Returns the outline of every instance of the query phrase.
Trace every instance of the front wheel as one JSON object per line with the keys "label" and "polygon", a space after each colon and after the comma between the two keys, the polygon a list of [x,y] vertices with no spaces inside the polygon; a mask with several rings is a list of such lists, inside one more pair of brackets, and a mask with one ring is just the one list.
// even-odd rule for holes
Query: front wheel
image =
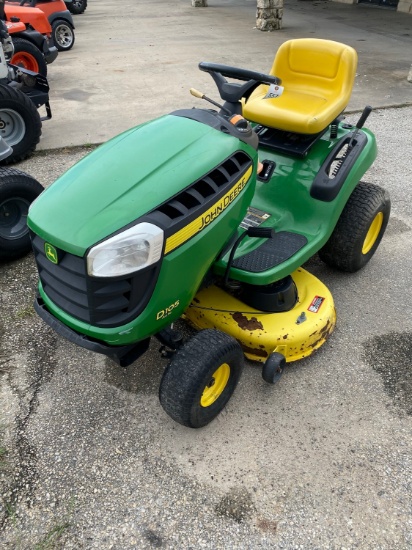
{"label": "front wheel", "polygon": [[23,256],[31,250],[31,246],[29,232],[27,225],[27,217],[29,206],[38,196],[43,190],[42,185],[36,180],[27,174],[19,170],[8,168],[0,168],[0,260],[10,260]]}
{"label": "front wheel", "polygon": [[13,149],[13,153],[8,157],[2,160],[0,164],[9,164],[20,161],[31,155],[40,139],[41,131],[41,121],[39,113],[31,100],[22,92],[6,85],[0,85],[0,135]]}
{"label": "front wheel", "polygon": [[27,40],[22,38],[13,38],[14,52],[10,62],[15,65],[42,75],[46,77],[47,75],[47,64],[41,51],[33,44]]}
{"label": "front wheel", "polygon": [[232,395],[240,378],[244,365],[243,353],[237,341],[227,334],[216,330],[207,329],[201,331],[191,338],[188,343],[179,350],[173,358],[166,369],[161,381],[159,393],[160,403],[169,416],[182,425],[194,428],[200,428],[211,422],[223,409]]}
{"label": "front wheel", "polygon": [[391,204],[388,193],[377,185],[364,182],[359,182],[349,199],[329,240],[319,252],[320,259],[330,266],[348,272],[356,272],[365,266],[375,253],[386,229],[389,220]]}
{"label": "front wheel", "polygon": [[66,21],[62,20],[55,20],[52,25],[52,35],[54,42],[56,46],[59,51],[66,51],[70,50],[73,46],[75,41],[75,36],[73,28]]}

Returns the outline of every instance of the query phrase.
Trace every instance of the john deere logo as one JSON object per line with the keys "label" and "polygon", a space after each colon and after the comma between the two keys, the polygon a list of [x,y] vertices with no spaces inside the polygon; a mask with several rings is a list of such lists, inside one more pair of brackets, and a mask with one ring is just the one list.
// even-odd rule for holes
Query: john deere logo
{"label": "john deere logo", "polygon": [[45,243],[45,254],[48,260],[55,264],[59,263],[58,262],[58,256],[57,251],[54,246],[48,243]]}

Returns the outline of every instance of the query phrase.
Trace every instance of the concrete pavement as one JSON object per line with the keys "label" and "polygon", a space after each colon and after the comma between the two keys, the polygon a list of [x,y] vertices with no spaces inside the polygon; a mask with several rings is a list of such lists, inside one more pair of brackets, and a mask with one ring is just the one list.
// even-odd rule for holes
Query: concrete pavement
{"label": "concrete pavement", "polygon": [[[262,380],[259,367],[248,362],[237,390],[222,414],[205,429],[191,430],[176,424],[163,411],[158,400],[158,387],[166,362],[160,357],[156,340],[141,359],[125,370],[60,338],[35,315],[32,306],[38,276],[32,256],[1,266],[0,411],[0,548],[7,550],[150,550],[157,547],[173,550],[338,550],[409,550],[412,546],[411,484],[412,474],[412,378],[411,255],[412,205],[410,166],[412,107],[375,111],[368,124],[378,137],[379,156],[364,180],[385,186],[391,194],[392,212],[386,234],[372,261],[361,272],[351,275],[331,270],[314,258],[307,267],[333,292],[338,316],[338,326],[324,347],[313,356],[290,366],[278,385],[270,386]],[[87,148],[40,153],[19,166],[47,185],[87,152]]]}
{"label": "concrete pavement", "polygon": [[367,103],[375,107],[412,103],[412,84],[406,80],[412,63],[412,17],[389,10],[375,9],[365,5],[348,5],[323,1],[289,0],[285,2],[284,27],[280,32],[264,33],[254,28],[256,0],[209,0],[209,8],[192,8],[189,0],[89,0],[89,7],[83,15],[75,17],[76,43],[71,51],[62,53],[49,68],[50,98],[54,118],[44,124],[39,150],[102,142],[130,127],[178,108],[189,107],[201,103],[189,95],[188,89],[193,86],[218,99],[217,91],[211,78],[197,69],[198,62],[205,60],[264,71],[269,71],[278,46],[287,39],[302,37],[326,38],[348,43],[359,52],[358,74],[349,110],[361,110]]}

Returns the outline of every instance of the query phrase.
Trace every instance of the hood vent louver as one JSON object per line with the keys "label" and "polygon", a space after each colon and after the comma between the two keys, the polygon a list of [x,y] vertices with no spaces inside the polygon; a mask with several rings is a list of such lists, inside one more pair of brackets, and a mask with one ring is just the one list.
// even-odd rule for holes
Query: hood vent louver
{"label": "hood vent louver", "polygon": [[251,157],[242,151],[238,151],[206,175],[186,189],[152,212],[155,215],[159,213],[167,217],[171,223],[189,215],[196,210],[204,208],[205,204],[218,199],[220,195],[233,185],[236,180],[241,176],[252,163]]}

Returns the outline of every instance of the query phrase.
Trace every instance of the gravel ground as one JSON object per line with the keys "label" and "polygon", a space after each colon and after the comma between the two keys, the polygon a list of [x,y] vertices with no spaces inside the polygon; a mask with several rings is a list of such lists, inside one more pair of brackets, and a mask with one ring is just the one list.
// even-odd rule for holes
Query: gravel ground
{"label": "gravel ground", "polygon": [[[0,489],[1,549],[133,549],[137,548],[280,549],[381,549],[406,550],[412,548],[412,480],[411,267],[412,196],[410,182],[412,107],[375,111],[368,124],[376,133],[380,150],[378,159],[365,179],[388,188],[392,199],[392,215],[385,238],[373,260],[362,272],[350,276],[332,271],[313,258],[307,266],[332,289],[338,312],[338,325],[331,339],[317,354],[292,366],[275,387],[263,383],[258,366],[248,364],[236,393],[220,417],[203,430],[190,430],[174,423],[161,409],[156,395],[164,364],[154,342],[147,355],[125,370],[106,359],[76,347],[56,336],[35,314],[31,305],[37,281],[32,256],[3,266],[0,272],[2,315],[2,336],[0,342]],[[18,166],[47,185],[88,151],[88,147],[42,153]]]}

